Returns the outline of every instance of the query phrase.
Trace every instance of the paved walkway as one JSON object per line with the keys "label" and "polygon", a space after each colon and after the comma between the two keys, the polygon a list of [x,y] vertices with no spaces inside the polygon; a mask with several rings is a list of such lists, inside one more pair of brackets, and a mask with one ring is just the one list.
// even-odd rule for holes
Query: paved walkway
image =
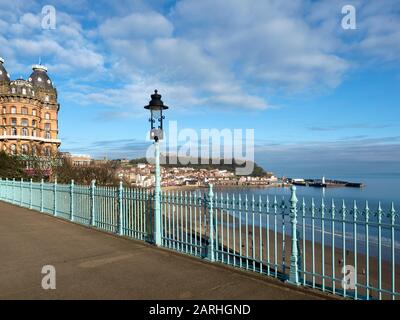
{"label": "paved walkway", "polygon": [[[213,264],[163,249],[159,249],[141,242],[115,236],[68,222],[43,214],[0,202],[0,299],[317,299],[324,296],[305,289],[298,290],[273,279],[232,269],[228,267]],[[53,265],[56,269],[56,290],[44,290],[41,286],[42,277],[41,270],[44,265]]]}

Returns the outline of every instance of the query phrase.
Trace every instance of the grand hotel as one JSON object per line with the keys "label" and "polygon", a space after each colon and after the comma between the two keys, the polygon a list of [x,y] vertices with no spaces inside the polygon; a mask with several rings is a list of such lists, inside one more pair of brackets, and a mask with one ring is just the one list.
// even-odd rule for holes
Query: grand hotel
{"label": "grand hotel", "polygon": [[47,73],[47,68],[41,65],[34,65],[32,73],[27,80],[23,79],[11,80],[4,66],[4,59],[0,58],[0,150],[4,150],[7,154],[22,154],[42,156],[50,156],[56,154],[61,143],[58,137],[58,113],[60,106],[57,100],[57,91]]}

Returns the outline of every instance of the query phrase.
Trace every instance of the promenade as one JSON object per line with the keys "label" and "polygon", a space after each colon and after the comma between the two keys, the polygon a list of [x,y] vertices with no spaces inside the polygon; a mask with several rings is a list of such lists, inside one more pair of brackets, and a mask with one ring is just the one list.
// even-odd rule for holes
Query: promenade
{"label": "promenade", "polygon": [[[262,276],[211,263],[136,241],[119,237],[72,223],[30,210],[0,202],[0,299],[280,299],[321,299],[330,297],[308,289],[292,287],[277,280]],[[44,265],[53,265],[56,269],[56,290],[45,290],[41,288],[42,277],[41,270]]]}

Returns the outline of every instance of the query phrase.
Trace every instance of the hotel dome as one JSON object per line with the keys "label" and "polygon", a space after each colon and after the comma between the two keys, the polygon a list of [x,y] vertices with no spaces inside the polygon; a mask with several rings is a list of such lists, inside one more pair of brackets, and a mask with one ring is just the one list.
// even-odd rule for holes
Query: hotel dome
{"label": "hotel dome", "polygon": [[28,80],[31,83],[35,86],[41,88],[48,90],[52,90],[53,88],[53,84],[47,73],[47,69],[45,66],[39,65],[35,65],[32,67],[33,71]]}
{"label": "hotel dome", "polygon": [[4,59],[0,57],[0,82],[8,82],[10,81],[10,77],[5,68],[3,64],[4,64]]}

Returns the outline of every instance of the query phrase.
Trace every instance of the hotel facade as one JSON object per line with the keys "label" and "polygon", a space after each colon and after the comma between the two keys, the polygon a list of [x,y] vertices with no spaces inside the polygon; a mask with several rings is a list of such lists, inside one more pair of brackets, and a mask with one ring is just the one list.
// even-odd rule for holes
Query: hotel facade
{"label": "hotel facade", "polygon": [[58,138],[58,113],[60,106],[57,100],[57,91],[47,73],[47,68],[41,65],[33,65],[33,71],[27,80],[21,78],[16,80],[10,80],[10,76],[7,72],[4,66],[4,59],[0,58],[0,149],[11,155],[31,155],[48,157],[56,155],[61,142]]}

